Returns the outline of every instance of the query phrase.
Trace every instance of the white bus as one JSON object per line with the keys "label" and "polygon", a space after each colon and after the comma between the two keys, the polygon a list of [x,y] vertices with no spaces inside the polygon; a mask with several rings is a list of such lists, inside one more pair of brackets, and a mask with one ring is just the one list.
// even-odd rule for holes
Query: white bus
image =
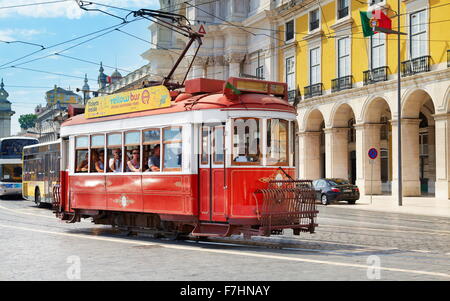
{"label": "white bus", "polygon": [[38,139],[27,137],[7,137],[3,138],[0,138],[0,197],[6,195],[21,195],[22,191],[22,157],[23,147],[25,146],[39,143]]}

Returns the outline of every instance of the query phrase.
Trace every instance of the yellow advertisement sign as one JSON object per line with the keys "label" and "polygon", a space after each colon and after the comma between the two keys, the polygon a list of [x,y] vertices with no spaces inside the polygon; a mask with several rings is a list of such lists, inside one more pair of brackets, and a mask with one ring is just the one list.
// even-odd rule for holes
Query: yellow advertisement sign
{"label": "yellow advertisement sign", "polygon": [[85,118],[92,118],[108,116],[127,113],[142,111],[161,108],[170,107],[171,101],[170,93],[166,87],[162,85],[151,87],[109,95],[97,97],[89,100],[86,106],[85,113]]}

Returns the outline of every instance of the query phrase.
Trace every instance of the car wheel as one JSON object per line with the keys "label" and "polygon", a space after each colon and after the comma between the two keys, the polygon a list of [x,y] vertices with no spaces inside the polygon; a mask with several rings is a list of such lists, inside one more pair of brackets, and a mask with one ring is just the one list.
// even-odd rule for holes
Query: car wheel
{"label": "car wheel", "polygon": [[328,205],[329,203],[328,196],[327,198],[326,194],[323,194],[321,197],[321,203],[324,205]]}
{"label": "car wheel", "polygon": [[348,204],[355,204],[356,202],[356,200],[348,200]]}

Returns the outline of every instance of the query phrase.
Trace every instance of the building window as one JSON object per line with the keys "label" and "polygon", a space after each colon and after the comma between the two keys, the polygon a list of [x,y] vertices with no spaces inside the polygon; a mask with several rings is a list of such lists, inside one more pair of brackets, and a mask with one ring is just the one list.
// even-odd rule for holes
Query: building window
{"label": "building window", "polygon": [[294,20],[290,20],[292,21],[287,22],[285,26],[286,28],[285,37],[286,41],[289,41],[293,39],[294,37]]}
{"label": "building window", "polygon": [[410,53],[412,59],[428,55],[426,52],[427,46],[427,30],[426,9],[418,12],[412,13],[410,16]]}
{"label": "building window", "polygon": [[258,66],[256,69],[256,77],[263,80],[264,78],[264,66]]}
{"label": "building window", "polygon": [[312,31],[318,28],[319,28],[319,9],[317,9],[315,10],[310,12],[310,31]]}
{"label": "building window", "polygon": [[338,42],[338,78],[339,78],[350,75],[350,41],[349,37],[344,37],[346,38],[339,39]]}
{"label": "building window", "polygon": [[371,45],[371,69],[375,69],[386,65],[385,58],[385,37],[386,37],[384,33],[378,33],[370,37]]}
{"label": "building window", "polygon": [[318,48],[311,49],[310,52],[310,85],[312,85],[320,83],[321,79],[320,72],[320,47],[316,47]]}
{"label": "building window", "polygon": [[349,0],[338,0],[338,19],[348,16],[349,10]]}
{"label": "building window", "polygon": [[296,90],[295,89],[295,64],[294,57],[290,57],[286,59],[286,82],[288,87],[288,91]]}

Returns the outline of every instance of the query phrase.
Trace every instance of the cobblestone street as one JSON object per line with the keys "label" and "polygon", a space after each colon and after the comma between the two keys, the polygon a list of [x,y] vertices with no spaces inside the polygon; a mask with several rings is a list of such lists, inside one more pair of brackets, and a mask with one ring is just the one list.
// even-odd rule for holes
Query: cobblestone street
{"label": "cobblestone street", "polygon": [[293,242],[297,247],[283,249],[220,243],[163,240],[140,236],[129,237],[106,226],[93,225],[87,220],[77,224],[66,224],[55,218],[50,210],[37,208],[32,202],[10,199],[0,201],[0,242],[2,249],[0,280],[379,280],[450,280],[450,221],[445,218],[354,210],[346,210],[347,206],[333,207],[319,206],[318,228],[315,234],[302,233],[299,237],[287,232],[282,236],[267,238],[255,237],[253,240]]}

